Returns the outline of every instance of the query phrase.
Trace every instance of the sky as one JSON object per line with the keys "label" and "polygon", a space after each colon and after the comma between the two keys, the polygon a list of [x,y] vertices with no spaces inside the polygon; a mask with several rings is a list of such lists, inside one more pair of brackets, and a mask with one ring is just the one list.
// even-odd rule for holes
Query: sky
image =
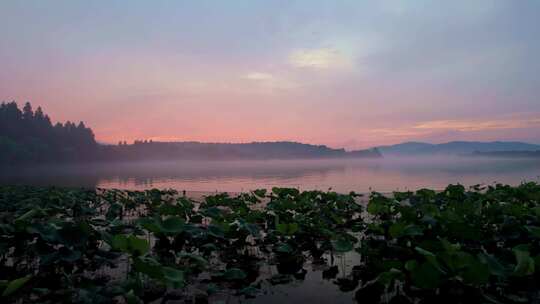
{"label": "sky", "polygon": [[540,144],[540,0],[457,0],[449,1],[415,0],[332,1],[312,0],[146,1],[0,0],[0,101],[32,102],[34,106],[42,106],[54,121],[83,121],[95,131],[97,141],[114,144],[120,140],[149,139],[165,141],[249,142],[286,140],[354,149],[411,141],[439,143],[455,140],[517,140]]}

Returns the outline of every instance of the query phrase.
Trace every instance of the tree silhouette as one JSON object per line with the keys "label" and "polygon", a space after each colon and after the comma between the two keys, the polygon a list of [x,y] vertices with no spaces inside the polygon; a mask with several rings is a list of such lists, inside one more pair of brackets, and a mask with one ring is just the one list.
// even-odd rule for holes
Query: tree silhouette
{"label": "tree silhouette", "polygon": [[0,107],[0,163],[11,163],[37,161],[49,161],[80,160],[94,158],[97,146],[92,130],[87,128],[82,121],[77,125],[71,122],[52,124],[50,117],[44,113],[40,106],[34,112],[32,106],[28,101],[24,106],[21,111],[15,102],[1,102]]}

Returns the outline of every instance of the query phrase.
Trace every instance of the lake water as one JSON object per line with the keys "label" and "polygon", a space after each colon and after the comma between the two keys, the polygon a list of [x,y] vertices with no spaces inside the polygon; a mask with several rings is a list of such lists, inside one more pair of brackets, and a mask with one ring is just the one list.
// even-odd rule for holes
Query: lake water
{"label": "lake water", "polygon": [[478,184],[491,184],[496,182],[516,185],[524,181],[533,181],[540,182],[540,159],[488,159],[457,157],[441,157],[437,158],[389,158],[373,160],[352,159],[336,160],[288,160],[246,161],[191,161],[89,164],[77,165],[39,165],[30,167],[2,168],[0,174],[0,184],[17,184],[115,188],[128,189],[171,188],[179,190],[210,192],[220,191],[237,192],[277,186],[325,190],[330,188],[342,192],[354,191],[365,192],[372,190],[383,192],[398,190],[412,190],[425,187],[429,188],[440,189],[451,183],[460,183],[467,186]]}

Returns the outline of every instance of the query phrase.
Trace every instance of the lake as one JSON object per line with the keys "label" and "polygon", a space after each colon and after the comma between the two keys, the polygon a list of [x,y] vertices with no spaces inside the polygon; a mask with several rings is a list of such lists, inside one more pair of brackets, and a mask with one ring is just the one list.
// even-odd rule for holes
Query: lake
{"label": "lake", "polygon": [[50,185],[59,186],[115,188],[139,190],[151,188],[170,188],[198,192],[241,192],[259,188],[284,187],[295,187],[304,190],[313,189],[326,190],[330,188],[340,192],[356,191],[363,192],[374,190],[381,192],[388,192],[396,190],[413,190],[421,188],[441,189],[451,183],[460,183],[467,186],[479,184],[505,183],[515,185],[525,181],[540,181],[540,159],[509,159],[454,157],[430,157],[428,158],[388,158],[373,160],[360,159],[304,160],[213,161],[167,161],[59,165],[37,165],[29,167],[18,167],[4,168],[0,174],[0,183],[7,184]]}

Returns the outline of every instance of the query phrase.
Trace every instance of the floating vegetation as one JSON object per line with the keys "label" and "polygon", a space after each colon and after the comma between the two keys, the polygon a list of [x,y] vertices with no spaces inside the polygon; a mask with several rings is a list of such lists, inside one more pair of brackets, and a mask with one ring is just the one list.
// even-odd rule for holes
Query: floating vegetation
{"label": "floating vegetation", "polygon": [[467,189],[460,185],[450,185],[443,191],[422,190],[384,195],[375,192],[366,197],[353,193],[348,194],[280,188],[258,190],[232,197],[226,194],[211,195],[200,202],[184,197],[174,190],[120,191],[0,186],[0,298],[2,303],[146,303],[187,302],[194,303],[231,302],[264,297],[270,290],[303,281],[309,273],[319,272],[320,281],[330,280],[337,291],[349,294],[351,302],[378,303],[539,303],[538,283],[540,278],[540,186],[532,182],[515,187],[500,185]]}

